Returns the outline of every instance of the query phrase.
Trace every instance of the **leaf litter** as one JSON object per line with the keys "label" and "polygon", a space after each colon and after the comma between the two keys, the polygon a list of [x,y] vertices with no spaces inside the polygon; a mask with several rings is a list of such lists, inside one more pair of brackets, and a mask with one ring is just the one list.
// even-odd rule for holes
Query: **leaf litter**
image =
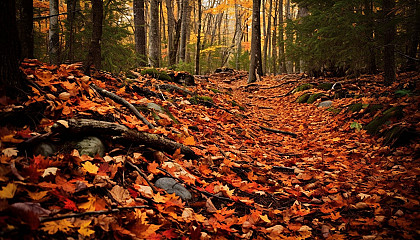
{"label": "leaf litter", "polygon": [[[366,107],[357,112],[345,111],[346,107],[354,103],[404,106],[404,118],[391,119],[385,129],[399,123],[419,131],[418,93],[397,98],[383,93],[398,91],[397,83],[387,88],[379,84],[381,76],[362,76],[356,83],[350,79],[312,79],[301,75],[267,76],[255,84],[246,85],[246,72],[222,73],[196,77],[195,87],[179,86],[189,92],[165,91],[157,86],[168,82],[140,76],[136,79],[126,79],[99,71],[91,77],[83,75],[78,64],[51,66],[35,60],[27,60],[21,65],[31,87],[26,100],[0,105],[2,113],[24,112],[30,120],[22,123],[10,122],[1,128],[0,201],[1,237],[5,239],[27,238],[144,239],[391,239],[395,238],[416,239],[419,235],[419,150],[418,137],[400,146],[385,145],[383,136],[370,136],[362,127],[381,114],[381,109],[365,115]],[[68,129],[68,119],[92,119],[116,123],[137,131],[157,134],[190,147],[199,158],[188,158],[178,150],[171,152],[156,151],[153,146],[123,144],[114,141],[118,136],[104,139],[108,150],[104,157],[81,155],[75,150],[62,147],[50,156],[31,155],[30,146],[37,138],[55,140],[50,128],[56,123]],[[300,84],[328,81],[341,82],[360,97],[333,98],[333,105],[336,112],[317,107],[318,100],[313,104],[301,104],[294,102],[302,92],[290,93]],[[174,178],[191,192],[192,200],[184,201],[174,193],[168,194],[152,185],[154,181],[163,177]],[[108,98],[103,98],[89,86],[90,83],[114,93],[136,107],[155,128],[151,129],[140,120],[127,108]],[[419,78],[418,74],[400,74],[398,83],[408,83]],[[149,103],[159,104],[166,113],[144,108]],[[156,92],[154,96],[142,96],[140,89]],[[327,96],[334,93],[324,90],[317,90]],[[286,135],[269,129],[297,134]]]}

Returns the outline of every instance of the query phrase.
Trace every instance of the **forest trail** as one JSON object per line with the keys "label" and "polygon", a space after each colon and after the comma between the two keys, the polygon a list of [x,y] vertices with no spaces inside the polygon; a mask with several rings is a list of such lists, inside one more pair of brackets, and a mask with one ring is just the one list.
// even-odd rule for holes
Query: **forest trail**
{"label": "forest trail", "polygon": [[[368,114],[368,105],[380,102],[385,107],[399,105],[404,106],[404,117],[398,120],[391,118],[393,124],[401,123],[419,129],[418,95],[407,95],[397,98],[380,95],[384,92],[395,92],[398,86],[385,87],[377,84],[379,76],[365,76],[357,81],[357,88],[351,79],[314,79],[298,75],[267,76],[257,83],[246,85],[247,72],[220,73],[197,77],[195,86],[183,86],[172,83],[174,91],[164,91],[167,82],[138,74],[137,79],[123,79],[101,71],[90,78],[81,73],[77,64],[56,67],[34,61],[23,64],[23,69],[32,85],[26,101],[2,105],[3,123],[23,113],[32,114],[25,126],[3,127],[1,133],[1,175],[2,238],[20,238],[27,234],[44,238],[59,238],[83,236],[89,238],[176,239],[290,239],[389,239],[399,238],[414,239],[418,237],[419,208],[418,177],[419,173],[418,142],[412,141],[392,148],[384,143],[384,138],[371,135],[357,126],[364,125],[383,113],[382,109]],[[111,134],[108,127],[96,132],[106,147],[103,157],[82,155],[71,148],[61,148],[50,156],[30,155],[21,146],[34,145],[39,138],[66,141],[76,119],[102,120],[122,132]],[[149,134],[182,144],[183,149],[192,149],[198,156],[182,154],[181,150],[163,148],[157,151],[162,146],[122,141],[128,131]],[[102,97],[88,85],[93,84],[115,94],[136,106],[155,127],[151,130],[126,107],[110,99]],[[332,98],[336,91],[312,88],[300,92],[292,90],[303,84],[310,83],[316,85],[326,81],[341,82],[348,95],[358,95],[362,97]],[[324,97],[332,100],[332,107],[317,107],[322,98],[312,104],[296,103],[296,99],[308,92],[322,92]],[[170,177],[181,183],[166,191],[176,191],[179,196],[168,194],[154,186],[165,177]],[[409,83],[419,78],[418,74],[401,76],[400,82]],[[355,103],[362,103],[357,111],[349,111],[348,107]],[[35,125],[30,124],[39,116],[43,118]],[[174,190],[176,186],[185,190],[181,193]]]}

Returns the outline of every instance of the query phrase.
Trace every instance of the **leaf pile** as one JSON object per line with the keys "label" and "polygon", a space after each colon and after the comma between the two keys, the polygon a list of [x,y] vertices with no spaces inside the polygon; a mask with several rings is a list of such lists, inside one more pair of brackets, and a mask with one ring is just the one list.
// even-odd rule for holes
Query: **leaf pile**
{"label": "leaf pile", "polygon": [[[1,237],[7,239],[27,238],[146,239],[350,239],[384,239],[395,238],[416,239],[419,234],[419,143],[414,141],[395,148],[383,144],[384,138],[369,135],[353,123],[364,125],[381,113],[380,109],[369,115],[362,114],[365,109],[355,112],[343,110],[352,103],[396,105],[404,105],[404,119],[390,119],[390,124],[403,123],[419,131],[418,94],[408,94],[398,98],[380,94],[397,91],[397,85],[386,88],[377,83],[381,76],[364,76],[353,89],[354,83],[342,84],[361,97],[334,99],[333,107],[342,110],[337,113],[320,108],[313,104],[299,104],[294,101],[302,92],[289,93],[301,83],[324,80],[303,78],[297,75],[288,75],[281,78],[267,77],[257,84],[246,85],[246,72],[223,73],[197,78],[197,86],[189,88],[152,78],[122,79],[105,72],[97,72],[91,78],[82,74],[77,64],[53,66],[31,60],[23,63],[22,67],[32,88],[26,100],[19,102],[2,99],[1,111],[6,127],[1,127],[0,202]],[[135,131],[152,133],[180,143],[192,149],[199,158],[186,157],[178,150],[171,152],[156,151],[157,146],[150,146],[118,143],[113,140],[118,136],[103,138],[107,149],[105,157],[81,155],[77,150],[63,147],[51,156],[33,155],[28,147],[38,138],[66,142],[70,136],[56,136],[51,133],[52,126],[58,123],[65,127],[71,119],[92,119],[117,123]],[[162,177],[171,177],[184,185],[192,193],[192,199],[187,201],[154,187],[153,182]],[[102,98],[89,84],[94,84],[123,98],[138,108],[156,128],[150,129],[127,108],[108,98]],[[162,106],[164,113],[147,107],[150,102]],[[400,76],[400,82],[411,81],[416,76]],[[318,90],[326,95],[333,94],[327,90]],[[15,116],[27,116],[13,122]]]}

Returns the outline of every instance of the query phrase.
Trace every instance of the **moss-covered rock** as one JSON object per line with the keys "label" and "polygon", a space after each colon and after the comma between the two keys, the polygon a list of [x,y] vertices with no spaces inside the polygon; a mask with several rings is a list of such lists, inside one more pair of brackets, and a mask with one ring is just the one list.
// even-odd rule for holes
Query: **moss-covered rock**
{"label": "moss-covered rock", "polygon": [[340,113],[342,109],[340,108],[331,107],[326,110],[329,111],[335,114],[336,115]]}
{"label": "moss-covered rock", "polygon": [[305,93],[298,97],[296,101],[298,103],[306,103],[309,98],[310,97],[312,93],[308,93],[310,92],[306,93]]}
{"label": "moss-covered rock", "polygon": [[292,93],[294,93],[310,89],[314,88],[313,87],[313,85],[308,83],[304,83],[306,84],[303,84],[299,86],[292,91]]}
{"label": "moss-covered rock", "polygon": [[379,110],[383,108],[383,105],[379,104],[369,104],[366,108],[365,113],[367,114],[371,113],[375,113]]}
{"label": "moss-covered rock", "polygon": [[316,93],[312,95],[308,98],[307,103],[310,104],[314,102],[318,99],[322,97],[322,96],[326,96],[322,93]]}
{"label": "moss-covered rock", "polygon": [[333,85],[333,83],[325,82],[326,83],[321,83],[316,87],[317,89],[326,90],[326,91],[331,89]]}
{"label": "moss-covered rock", "polygon": [[220,90],[212,88],[209,89],[209,90],[217,94],[218,93],[222,93]]}
{"label": "moss-covered rock", "polygon": [[358,112],[363,108],[363,104],[361,103],[353,103],[355,104],[350,104],[348,107],[348,111],[354,112]]}
{"label": "moss-covered rock", "polygon": [[146,68],[139,73],[144,76],[147,75],[151,76],[152,77],[160,80],[171,81],[172,81],[172,78],[164,71],[160,71],[154,68]]}
{"label": "moss-covered rock", "polygon": [[397,106],[395,107],[389,108],[388,110],[384,111],[382,115],[375,118],[365,126],[365,131],[366,129],[369,134],[376,134],[380,131],[381,126],[388,122],[391,118],[401,118],[403,115],[403,106]]}
{"label": "moss-covered rock", "polygon": [[206,105],[206,103],[211,105],[213,103],[213,99],[211,97],[205,96],[197,96],[199,95],[192,97],[188,100],[192,104],[198,105],[196,104],[202,104]]}

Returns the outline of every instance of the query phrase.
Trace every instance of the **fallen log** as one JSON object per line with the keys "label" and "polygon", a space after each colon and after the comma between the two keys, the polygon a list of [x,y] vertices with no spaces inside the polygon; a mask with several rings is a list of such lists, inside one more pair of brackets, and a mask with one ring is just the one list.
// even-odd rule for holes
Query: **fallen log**
{"label": "fallen log", "polygon": [[292,136],[293,137],[297,137],[297,134],[292,132],[284,131],[276,129],[266,128],[268,127],[259,126],[260,128],[264,130],[269,131],[276,133],[279,133]]}
{"label": "fallen log", "polygon": [[100,94],[101,96],[110,98],[111,99],[118,103],[119,103],[125,106],[131,110],[137,118],[138,118],[144,123],[151,129],[155,128],[144,116],[140,114],[140,113],[134,106],[124,99],[113,93],[103,89],[99,87],[94,84],[90,84],[91,89],[92,88]]}
{"label": "fallen log", "polygon": [[71,119],[67,120],[68,126],[61,124],[63,121],[54,124],[51,129],[54,133],[65,134],[81,134],[85,135],[89,134],[96,135],[104,135],[111,136],[112,139],[124,143],[145,145],[152,148],[172,154],[178,149],[180,149],[182,154],[191,159],[196,159],[200,157],[189,147],[159,135],[145,132],[140,132],[136,130],[130,129],[128,127],[114,123],[89,119]]}

